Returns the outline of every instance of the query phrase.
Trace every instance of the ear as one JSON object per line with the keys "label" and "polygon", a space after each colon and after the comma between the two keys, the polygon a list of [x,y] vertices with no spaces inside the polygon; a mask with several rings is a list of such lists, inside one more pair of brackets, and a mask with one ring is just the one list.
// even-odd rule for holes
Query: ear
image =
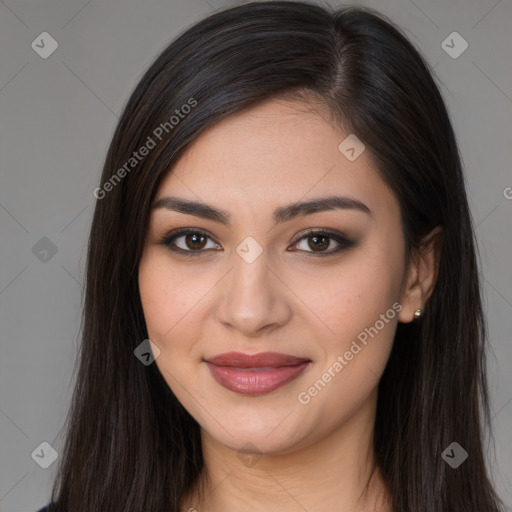
{"label": "ear", "polygon": [[399,314],[398,318],[399,322],[407,323],[414,320],[414,312],[418,309],[425,309],[425,306],[433,291],[438,276],[440,256],[441,255],[443,231],[440,225],[438,226],[422,239],[419,249],[413,250],[402,288],[400,303],[402,304],[402,309]]}

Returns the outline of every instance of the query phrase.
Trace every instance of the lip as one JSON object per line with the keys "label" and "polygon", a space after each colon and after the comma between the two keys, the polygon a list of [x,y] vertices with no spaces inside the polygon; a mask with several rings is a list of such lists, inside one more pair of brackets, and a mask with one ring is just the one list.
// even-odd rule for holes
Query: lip
{"label": "lip", "polygon": [[286,354],[274,352],[264,352],[253,354],[246,354],[238,352],[228,352],[209,358],[205,361],[220,366],[225,366],[241,368],[246,368],[271,367],[275,368],[285,366],[290,366],[309,361],[307,358],[302,358]]}
{"label": "lip", "polygon": [[280,353],[270,352],[259,353],[254,355],[231,352],[212,357],[205,361],[215,380],[224,387],[234,392],[249,395],[256,395],[268,393],[286,384],[300,375],[309,365],[311,361],[307,359]]}

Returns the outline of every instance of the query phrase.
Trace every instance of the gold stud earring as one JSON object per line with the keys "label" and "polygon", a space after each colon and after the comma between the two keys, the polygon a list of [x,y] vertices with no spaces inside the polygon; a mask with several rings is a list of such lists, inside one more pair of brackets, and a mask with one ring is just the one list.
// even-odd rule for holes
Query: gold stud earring
{"label": "gold stud earring", "polygon": [[423,314],[423,310],[421,309],[417,309],[414,313],[414,317],[415,319],[419,319]]}

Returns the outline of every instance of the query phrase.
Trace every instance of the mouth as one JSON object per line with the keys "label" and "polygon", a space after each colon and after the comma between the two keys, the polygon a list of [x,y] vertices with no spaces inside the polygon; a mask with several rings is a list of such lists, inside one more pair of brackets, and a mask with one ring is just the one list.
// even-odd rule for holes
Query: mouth
{"label": "mouth", "polygon": [[270,352],[256,354],[252,355],[232,352],[209,358],[205,361],[215,380],[225,388],[240,394],[251,395],[259,395],[268,393],[283,386],[296,378],[311,364],[311,360],[290,355]]}

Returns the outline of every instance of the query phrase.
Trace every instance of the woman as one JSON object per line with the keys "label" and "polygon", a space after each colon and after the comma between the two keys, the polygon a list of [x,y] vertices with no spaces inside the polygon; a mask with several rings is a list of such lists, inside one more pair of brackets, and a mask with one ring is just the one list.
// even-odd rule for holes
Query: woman
{"label": "woman", "polygon": [[251,3],[213,14],[186,31],[162,52],[138,84],[123,113],[109,149],[99,187],[93,192],[97,200],[90,238],[80,367],[70,412],[66,442],[53,493],[51,511],[209,511],[262,510],[448,512],[503,510],[485,469],[483,443],[489,413],[485,368],[485,333],[474,238],[457,144],[443,100],[424,60],[396,27],[376,12],[362,8],[328,9],[300,2]]}

